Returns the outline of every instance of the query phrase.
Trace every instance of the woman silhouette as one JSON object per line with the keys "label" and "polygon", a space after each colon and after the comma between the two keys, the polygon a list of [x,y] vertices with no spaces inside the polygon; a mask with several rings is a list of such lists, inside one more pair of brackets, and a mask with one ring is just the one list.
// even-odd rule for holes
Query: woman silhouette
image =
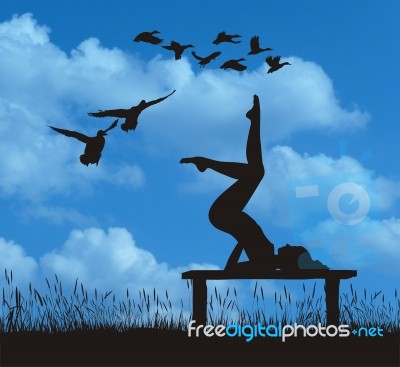
{"label": "woman silhouette", "polygon": [[[210,222],[218,229],[231,235],[238,241],[228,260],[225,269],[233,269],[239,266],[249,268],[276,269],[274,250],[274,245],[270,242],[254,219],[243,211],[252,196],[260,183],[265,173],[263,164],[260,137],[260,108],[258,95],[254,95],[253,107],[245,115],[250,121],[250,125],[247,142],[246,151],[247,163],[227,162],[216,161],[208,158],[200,157],[182,158],[180,163],[194,163],[201,173],[209,168],[224,175],[238,180],[218,197],[212,205],[209,212]],[[249,261],[244,263],[238,263],[241,254],[244,249]]]}

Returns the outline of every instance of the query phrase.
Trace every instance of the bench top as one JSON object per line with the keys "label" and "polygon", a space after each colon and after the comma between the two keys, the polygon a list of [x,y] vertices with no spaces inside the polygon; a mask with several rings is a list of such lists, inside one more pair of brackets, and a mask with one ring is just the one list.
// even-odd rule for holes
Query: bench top
{"label": "bench top", "polygon": [[293,271],[282,271],[280,270],[268,271],[236,269],[237,270],[192,270],[182,273],[182,279],[216,280],[239,279],[294,279],[292,280],[301,279],[348,279],[357,276],[357,270],[339,270],[317,269],[304,269]]}

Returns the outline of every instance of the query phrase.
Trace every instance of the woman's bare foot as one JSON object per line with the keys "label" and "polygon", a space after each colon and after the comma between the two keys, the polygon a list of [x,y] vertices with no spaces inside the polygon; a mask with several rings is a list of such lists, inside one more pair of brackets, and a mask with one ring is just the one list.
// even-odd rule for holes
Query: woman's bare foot
{"label": "woman's bare foot", "polygon": [[257,95],[254,95],[253,100],[253,107],[246,113],[246,117],[250,119],[251,120],[261,113],[258,111],[260,110],[259,99]]}
{"label": "woman's bare foot", "polygon": [[208,167],[206,158],[200,157],[192,157],[188,158],[182,158],[180,161],[180,163],[186,164],[184,163],[190,163],[195,164],[197,169],[201,172],[204,172]]}

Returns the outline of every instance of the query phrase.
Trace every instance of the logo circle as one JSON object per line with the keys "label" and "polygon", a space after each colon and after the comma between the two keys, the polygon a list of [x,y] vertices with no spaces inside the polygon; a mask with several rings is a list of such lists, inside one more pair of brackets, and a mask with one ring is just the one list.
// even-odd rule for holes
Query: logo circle
{"label": "logo circle", "polygon": [[[364,188],[358,184],[349,182],[342,183],[334,187],[331,191],[328,197],[327,202],[328,211],[334,220],[345,225],[356,225],[363,221],[366,217],[370,208],[370,199],[368,194]],[[348,205],[358,202],[358,209],[351,213],[345,213],[340,207],[340,199],[345,195],[351,195],[351,200]]]}

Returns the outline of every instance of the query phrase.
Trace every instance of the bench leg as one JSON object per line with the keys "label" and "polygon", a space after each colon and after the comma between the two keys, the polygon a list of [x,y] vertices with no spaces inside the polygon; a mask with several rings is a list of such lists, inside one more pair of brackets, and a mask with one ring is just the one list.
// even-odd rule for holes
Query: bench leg
{"label": "bench leg", "polygon": [[206,325],[207,321],[207,290],[206,279],[193,279],[193,313],[192,320],[196,321],[196,324],[199,325],[199,324]]}
{"label": "bench leg", "polygon": [[326,325],[334,325],[339,326],[339,292],[340,278],[330,278],[325,280],[326,303],[326,310],[327,318]]}

